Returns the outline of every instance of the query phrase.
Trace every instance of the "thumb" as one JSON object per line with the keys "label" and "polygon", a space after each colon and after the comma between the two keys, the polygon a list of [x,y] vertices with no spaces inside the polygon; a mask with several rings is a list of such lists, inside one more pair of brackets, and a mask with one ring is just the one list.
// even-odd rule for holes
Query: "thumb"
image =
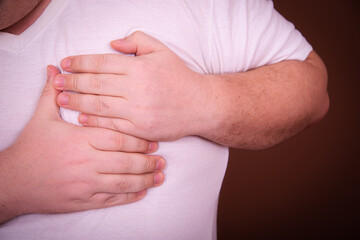
{"label": "thumb", "polygon": [[52,118],[59,118],[59,107],[57,106],[56,99],[57,95],[61,92],[56,90],[53,86],[53,81],[55,76],[60,73],[58,69],[54,66],[52,65],[48,65],[47,70],[47,80],[40,97],[37,108],[35,114],[41,117]]}
{"label": "thumb", "polygon": [[158,40],[145,33],[140,31],[137,31],[122,39],[115,40],[111,42],[111,46],[116,50],[123,53],[130,54],[134,54],[138,56],[168,49],[165,45]]}

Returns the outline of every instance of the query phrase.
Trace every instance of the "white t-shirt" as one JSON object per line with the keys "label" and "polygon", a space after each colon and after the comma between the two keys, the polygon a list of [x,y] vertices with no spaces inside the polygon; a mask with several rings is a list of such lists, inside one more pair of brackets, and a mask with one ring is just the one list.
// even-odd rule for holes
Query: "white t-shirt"
{"label": "white t-shirt", "polygon": [[[0,32],[0,151],[12,144],[32,116],[46,79],[46,65],[51,64],[59,66],[61,59],[69,55],[114,52],[108,44],[112,40],[124,37],[137,30],[143,31],[160,40],[182,58],[191,69],[201,73],[214,73],[239,72],[288,59],[304,60],[312,49],[303,37],[293,26],[274,10],[272,1],[260,0],[168,0],[109,0],[105,1],[89,0],[53,0],[37,21],[22,34],[16,35]],[[192,136],[183,138],[173,142],[162,142],[157,153],[167,160],[166,180],[162,186],[150,190],[144,199],[136,203],[109,208],[75,213],[50,215],[30,214],[16,218],[0,226],[0,239],[176,239],[216,239],[216,220],[218,196],[226,168],[228,156],[228,148],[213,143],[204,139]]]}

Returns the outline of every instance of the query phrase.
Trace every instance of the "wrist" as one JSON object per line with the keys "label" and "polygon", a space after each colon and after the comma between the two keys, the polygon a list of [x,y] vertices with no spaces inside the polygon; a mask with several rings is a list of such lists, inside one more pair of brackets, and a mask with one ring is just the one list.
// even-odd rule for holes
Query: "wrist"
{"label": "wrist", "polygon": [[10,190],[16,188],[14,185],[14,181],[12,181],[11,174],[11,168],[8,163],[12,161],[13,157],[10,149],[6,149],[0,152],[0,224],[1,224],[21,214],[19,208],[15,206],[16,200],[12,199],[12,195]]}
{"label": "wrist", "polygon": [[192,130],[194,135],[200,136],[211,140],[211,134],[217,131],[217,130],[221,124],[222,114],[221,103],[220,105],[221,98],[218,94],[217,87],[217,83],[220,79],[220,75],[200,74],[199,75],[196,80],[198,85],[197,84],[196,90],[197,90],[195,99],[198,100],[194,104],[194,113],[195,117],[192,123],[193,128]]}

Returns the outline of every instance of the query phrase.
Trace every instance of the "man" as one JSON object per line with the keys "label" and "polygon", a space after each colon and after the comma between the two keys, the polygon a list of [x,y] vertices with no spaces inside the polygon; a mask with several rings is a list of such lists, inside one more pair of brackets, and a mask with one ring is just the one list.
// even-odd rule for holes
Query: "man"
{"label": "man", "polygon": [[[37,97],[39,92],[36,87],[30,89],[32,97],[24,97],[25,102],[17,102],[5,98],[11,98],[11,94],[1,93],[2,114],[1,143],[2,149],[12,144],[9,148],[1,152],[1,211],[0,220],[3,222],[20,214],[31,213],[65,212],[99,208],[132,202],[141,199],[145,194],[145,190],[151,186],[160,185],[163,180],[163,176],[160,172],[164,167],[164,160],[159,157],[130,153],[135,152],[152,153],[157,147],[157,143],[152,143],[116,132],[97,129],[81,129],[64,123],[60,120],[51,85],[56,69],[49,67],[48,72],[48,84],[44,90],[37,110],[32,119],[22,132],[15,143],[11,144],[33,113],[33,108],[27,103]],[[22,37],[18,33],[23,32],[27,25],[31,26],[36,18],[36,14],[40,15],[51,1],[22,1],[16,2],[2,1],[2,28],[14,22],[16,22],[5,30],[16,35],[2,33],[2,40],[7,41],[6,37]],[[1,79],[3,84],[8,86],[15,95],[26,95],[27,87],[23,86],[22,90],[18,91],[18,87],[7,81],[11,79],[4,74]],[[23,15],[34,8],[32,12],[19,22]],[[21,63],[16,61],[10,64]],[[10,50],[7,45],[5,49]]]}
{"label": "man", "polygon": [[[195,1],[107,1],[44,1],[37,6],[41,15],[29,18],[37,20],[19,35],[4,33],[0,34],[2,71],[0,76],[5,88],[1,90],[1,109],[4,113],[2,133],[1,171],[2,211],[11,217],[25,213],[45,213],[72,212],[133,202],[143,197],[145,189],[162,184],[163,157],[167,162],[165,185],[150,190],[145,199],[134,203],[111,208],[55,215],[25,215],[0,226],[0,236],[9,239],[27,238],[71,239],[215,239],[217,200],[227,161],[228,151],[223,145],[251,149],[259,149],[272,146],[295,134],[310,124],[322,118],[327,110],[326,71],[321,61],[299,33],[275,11],[270,1]],[[61,107],[83,112],[78,118],[85,128],[66,124],[59,119],[55,99]],[[75,74],[60,74],[52,65],[48,69],[48,81],[35,112],[36,101],[42,88],[41,70],[49,63]],[[156,143],[150,143],[141,138],[153,141],[162,141],[156,154],[162,158],[138,153],[152,153],[157,147]],[[104,44],[114,39],[114,34],[123,38],[112,43],[113,50]],[[62,110],[64,118],[73,121],[72,111]],[[59,90],[73,91],[82,93],[64,92],[60,94],[52,88],[51,83]],[[5,30],[18,34],[19,27],[14,26]],[[136,55],[127,56],[117,52]]]}

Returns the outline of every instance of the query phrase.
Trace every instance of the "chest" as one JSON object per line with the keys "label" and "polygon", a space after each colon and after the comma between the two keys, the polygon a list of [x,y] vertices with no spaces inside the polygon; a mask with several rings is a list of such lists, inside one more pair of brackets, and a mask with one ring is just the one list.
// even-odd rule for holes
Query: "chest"
{"label": "chest", "polygon": [[147,4],[143,1],[135,2],[130,1],[122,6],[102,4],[92,4],[88,7],[83,6],[81,1],[75,1],[70,3],[58,17],[31,39],[26,48],[16,53],[0,53],[0,77],[1,81],[0,96],[0,122],[3,126],[1,130],[2,134],[1,148],[5,147],[14,141],[25,125],[30,119],[36,107],[38,99],[46,80],[46,67],[49,63],[58,67],[63,58],[70,55],[87,54],[114,53],[109,44],[113,40],[124,37],[137,30],[143,31],[160,40],[182,58],[190,68],[199,72],[206,73],[208,68],[206,62],[208,51],[206,44],[206,35],[203,30],[198,29],[199,24],[195,24],[191,13],[176,5],[166,4],[166,10]]}

